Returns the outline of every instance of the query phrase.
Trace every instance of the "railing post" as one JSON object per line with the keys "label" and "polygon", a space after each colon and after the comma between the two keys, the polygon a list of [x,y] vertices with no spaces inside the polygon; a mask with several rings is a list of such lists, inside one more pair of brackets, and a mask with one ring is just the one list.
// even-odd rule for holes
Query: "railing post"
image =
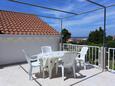
{"label": "railing post", "polygon": [[100,58],[99,62],[100,66],[104,72],[106,68],[105,61],[106,51],[105,47],[101,47],[100,50],[100,55],[99,60]]}
{"label": "railing post", "polygon": [[63,45],[64,44],[60,43],[59,48],[60,51],[63,50]]}

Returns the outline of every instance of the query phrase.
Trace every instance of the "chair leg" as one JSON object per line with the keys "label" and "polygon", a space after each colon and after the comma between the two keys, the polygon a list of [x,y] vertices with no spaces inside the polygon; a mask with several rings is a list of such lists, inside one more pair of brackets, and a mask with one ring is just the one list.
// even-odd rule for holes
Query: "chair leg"
{"label": "chair leg", "polygon": [[64,81],[64,66],[63,65],[61,66],[62,70],[62,78]]}
{"label": "chair leg", "polygon": [[81,61],[79,61],[79,65],[81,68]]}
{"label": "chair leg", "polygon": [[49,77],[51,80],[52,76],[52,70],[49,70]]}
{"label": "chair leg", "polygon": [[51,80],[52,76],[52,69],[51,64],[50,62],[48,66],[49,73],[49,77]]}
{"label": "chair leg", "polygon": [[44,67],[42,70],[43,74],[43,78],[45,78],[45,74]]}
{"label": "chair leg", "polygon": [[84,70],[86,70],[86,65],[84,61],[83,60]]}
{"label": "chair leg", "polygon": [[56,76],[58,72],[58,63],[56,63]]}
{"label": "chair leg", "polygon": [[76,67],[74,63],[73,68],[74,79],[75,77],[76,79],[76,75],[75,72],[76,74],[75,67]]}
{"label": "chair leg", "polygon": [[41,65],[40,68],[40,74],[42,70],[41,69]]}
{"label": "chair leg", "polygon": [[50,80],[52,76],[52,72],[51,63],[51,59],[48,59],[48,68],[49,76]]}
{"label": "chair leg", "polygon": [[32,66],[30,66],[29,73],[29,80],[32,80]]}

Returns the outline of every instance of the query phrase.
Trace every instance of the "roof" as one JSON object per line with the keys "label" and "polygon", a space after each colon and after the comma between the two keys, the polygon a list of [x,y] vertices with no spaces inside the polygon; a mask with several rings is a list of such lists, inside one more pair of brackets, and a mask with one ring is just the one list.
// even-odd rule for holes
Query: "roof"
{"label": "roof", "polygon": [[53,28],[45,22],[41,20],[41,19],[34,15],[22,13],[7,11],[0,11],[0,33],[2,34],[6,34],[21,35],[59,35],[59,32],[58,32]]}

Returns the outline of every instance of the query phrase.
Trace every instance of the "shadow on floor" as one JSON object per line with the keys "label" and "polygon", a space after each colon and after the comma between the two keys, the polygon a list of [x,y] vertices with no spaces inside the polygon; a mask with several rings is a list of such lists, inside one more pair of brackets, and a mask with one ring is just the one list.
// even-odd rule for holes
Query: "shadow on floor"
{"label": "shadow on floor", "polygon": [[9,64],[0,65],[0,69],[4,69],[6,67],[14,66],[23,64],[27,64],[28,63],[24,61],[24,62],[11,63]]}
{"label": "shadow on floor", "polygon": [[[34,77],[31,78],[40,86],[42,86],[42,84],[37,81]],[[27,70],[22,66],[20,64],[19,66],[28,74]]]}
{"label": "shadow on floor", "polygon": [[[71,78],[75,78],[74,77],[72,69],[67,70],[69,69],[65,69],[64,72],[65,70],[64,74],[66,78],[64,79],[66,80]],[[58,69],[58,73],[56,75],[55,67],[52,72],[53,73],[51,79],[55,78],[62,77],[61,68]],[[77,78],[75,79],[79,78],[83,78],[87,76],[80,74],[82,73],[78,73],[81,71],[77,68],[76,69],[76,73],[80,75],[75,77]],[[42,78],[43,78],[43,73],[38,73],[40,72],[36,73],[35,74],[35,79]],[[45,72],[45,78],[48,78],[49,76],[48,72]]]}
{"label": "shadow on floor", "polygon": [[[64,74],[66,78],[64,79],[66,80],[70,78],[74,78],[72,69],[67,70],[69,69],[65,69],[64,71],[66,72]],[[52,73],[53,73],[51,79],[55,78],[62,77],[61,68],[58,69],[58,74],[56,74],[56,70],[54,66]],[[78,78],[83,78],[87,76],[80,73],[80,70],[84,70],[84,68],[79,66],[77,66],[76,69],[77,76],[78,74],[80,75],[75,77]],[[41,71],[41,73],[39,72],[35,73],[32,74],[35,75],[34,79],[43,78],[43,74]],[[89,64],[89,65],[86,66],[87,70],[94,68],[94,66],[93,66]],[[49,76],[48,72],[45,72],[45,77],[44,78],[48,78]],[[23,70],[28,73],[26,69],[20,65]]]}
{"label": "shadow on floor", "polygon": [[95,74],[91,76],[85,78],[81,80],[70,85],[71,86],[73,86],[79,83],[89,79],[102,73],[102,71],[100,72]]}
{"label": "shadow on floor", "polygon": [[[79,83],[89,79],[97,75],[103,73],[101,72],[96,73],[98,74],[94,74],[88,77],[87,76],[80,73],[80,70],[83,70],[83,67],[77,67],[76,69],[77,75],[80,74],[78,75],[80,76],[76,76],[76,79],[81,79],[81,80],[74,83],[69,86],[73,86]],[[70,68],[70,70],[66,69],[64,70],[65,72],[65,78],[66,76],[65,80],[72,78],[74,78],[73,75],[73,70],[72,72]],[[33,77],[33,80],[41,86],[42,86],[41,83],[38,82],[37,79],[42,78],[43,78],[43,74],[41,73],[37,73],[39,72],[35,73],[34,72],[35,77]],[[57,75],[54,67],[52,77],[51,79],[58,78],[58,77],[62,77],[61,70],[61,68],[59,68],[58,73]],[[93,68],[95,68],[95,67],[91,65],[87,65],[87,70],[89,70]],[[49,76],[48,72],[45,72],[45,78],[48,78]],[[20,65],[21,68],[27,73],[28,73],[26,69],[22,66]]]}
{"label": "shadow on floor", "polygon": [[[94,68],[96,68],[91,64],[87,63],[86,65],[86,69],[88,70]],[[85,67],[81,66],[78,65],[77,67],[78,71],[83,70],[85,69],[83,68]]]}

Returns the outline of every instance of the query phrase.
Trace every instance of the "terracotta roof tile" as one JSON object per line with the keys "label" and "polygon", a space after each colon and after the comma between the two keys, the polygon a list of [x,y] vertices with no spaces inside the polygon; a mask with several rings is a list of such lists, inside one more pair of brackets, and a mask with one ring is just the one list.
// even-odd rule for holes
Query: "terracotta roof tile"
{"label": "terracotta roof tile", "polygon": [[2,32],[4,34],[8,34],[23,35],[59,35],[59,32],[58,32],[50,26],[45,22],[36,16],[28,14],[20,13],[16,12],[4,11],[0,11],[0,32]]}

